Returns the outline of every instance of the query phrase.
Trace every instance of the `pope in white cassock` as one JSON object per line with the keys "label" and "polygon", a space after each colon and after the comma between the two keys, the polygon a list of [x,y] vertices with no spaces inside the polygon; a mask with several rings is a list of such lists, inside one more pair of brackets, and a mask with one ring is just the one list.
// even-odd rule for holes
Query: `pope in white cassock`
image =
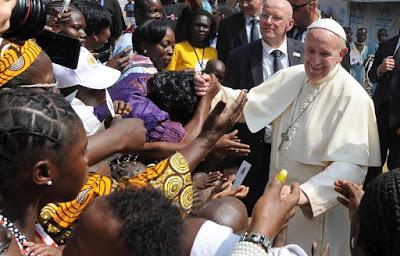
{"label": "pope in white cassock", "polygon": [[[343,179],[362,184],[369,166],[379,166],[380,162],[379,141],[373,103],[369,96],[353,77],[339,64],[347,51],[345,44],[346,35],[343,29],[336,21],[329,19],[321,19],[309,26],[305,46],[304,65],[298,65],[282,70],[268,80],[249,91],[248,100],[243,111],[245,121],[252,132],[256,132],[273,122],[273,129],[270,177],[274,177],[278,171],[285,168],[288,172],[288,183],[300,182],[301,194],[299,205],[301,209],[289,223],[288,234],[288,243],[297,243],[309,253],[312,241],[330,244],[329,255],[350,255],[349,242],[350,223],[347,210],[336,201],[337,194],[334,190],[334,180]],[[215,99],[215,103],[222,98],[228,104],[234,101],[240,92],[223,86]],[[206,87],[197,87],[197,91],[205,91]]]}

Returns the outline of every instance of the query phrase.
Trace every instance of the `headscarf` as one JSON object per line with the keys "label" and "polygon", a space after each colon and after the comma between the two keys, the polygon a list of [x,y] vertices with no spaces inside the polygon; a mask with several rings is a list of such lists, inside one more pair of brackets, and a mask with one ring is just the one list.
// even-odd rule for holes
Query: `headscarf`
{"label": "headscarf", "polygon": [[26,41],[22,46],[11,42],[5,41],[1,44],[0,49],[0,87],[4,85],[8,82],[14,78],[18,76],[29,68],[39,56],[42,50],[36,43],[34,40],[31,39]]}

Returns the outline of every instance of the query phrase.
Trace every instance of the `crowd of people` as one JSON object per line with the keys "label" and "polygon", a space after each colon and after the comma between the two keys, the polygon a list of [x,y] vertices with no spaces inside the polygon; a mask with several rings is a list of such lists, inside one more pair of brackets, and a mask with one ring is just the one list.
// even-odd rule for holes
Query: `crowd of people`
{"label": "crowd of people", "polygon": [[400,35],[390,37],[384,27],[377,32],[378,44],[367,46],[367,27],[358,27],[354,43],[351,29],[341,25],[318,9],[318,0],[241,0],[232,4],[206,0],[192,0],[178,3],[156,0],[129,0],[122,9],[117,0],[74,0],[70,1],[52,0],[0,0],[0,255],[60,256],[121,255],[261,256],[400,255],[399,199],[400,195],[400,107],[396,97],[400,95]]}

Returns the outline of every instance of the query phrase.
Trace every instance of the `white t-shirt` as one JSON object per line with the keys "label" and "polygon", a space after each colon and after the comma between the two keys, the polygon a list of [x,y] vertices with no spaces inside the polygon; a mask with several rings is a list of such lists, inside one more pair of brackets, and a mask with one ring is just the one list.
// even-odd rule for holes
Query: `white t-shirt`
{"label": "white t-shirt", "polygon": [[220,225],[214,222],[210,221],[206,221],[201,227],[197,235],[193,244],[190,256],[212,256],[210,255],[226,256],[230,255],[235,245],[239,240],[241,236],[234,234],[232,229],[228,227]]}

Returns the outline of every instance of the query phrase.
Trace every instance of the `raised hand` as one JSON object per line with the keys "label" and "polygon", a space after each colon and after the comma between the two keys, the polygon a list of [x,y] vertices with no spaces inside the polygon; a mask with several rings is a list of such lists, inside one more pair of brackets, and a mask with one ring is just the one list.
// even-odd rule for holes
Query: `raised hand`
{"label": "raised hand", "polygon": [[110,57],[106,65],[107,66],[121,71],[128,65],[130,57],[130,53],[132,49],[133,48],[127,48],[122,51],[122,52],[115,56]]}
{"label": "raised hand", "polygon": [[235,130],[230,133],[223,135],[216,144],[214,150],[214,152],[225,155],[237,157],[246,156],[250,153],[250,147],[248,144],[240,143],[240,139],[237,138],[238,130]]}
{"label": "raised hand", "polygon": [[300,197],[300,189],[298,183],[293,183],[290,188],[290,192],[284,196],[281,196],[281,191],[284,184],[275,177],[271,180],[266,193],[258,200],[253,210],[252,221],[250,227],[250,231],[267,235],[271,239],[277,235],[282,228],[286,226],[289,220],[294,214],[294,207],[298,204]]}
{"label": "raised hand", "polygon": [[361,185],[358,185],[346,180],[338,180],[334,182],[335,188],[334,186],[335,191],[342,195],[344,197],[337,197],[337,200],[342,204],[347,207],[349,211],[350,218],[351,220],[355,212],[358,208],[360,204],[362,198],[364,194],[364,192]]}
{"label": "raised hand", "polygon": [[247,100],[246,92],[243,90],[232,105],[230,107],[226,107],[226,105],[223,101],[218,102],[213,111],[209,115],[203,126],[202,134],[217,134],[220,136],[227,131],[232,128],[239,118],[242,113],[243,108]]}
{"label": "raised hand", "polygon": [[220,181],[222,177],[222,173],[218,172],[209,172],[211,173],[200,175],[194,175],[192,184],[193,188],[200,189],[198,190],[203,190],[211,187],[215,185],[215,182]]}

